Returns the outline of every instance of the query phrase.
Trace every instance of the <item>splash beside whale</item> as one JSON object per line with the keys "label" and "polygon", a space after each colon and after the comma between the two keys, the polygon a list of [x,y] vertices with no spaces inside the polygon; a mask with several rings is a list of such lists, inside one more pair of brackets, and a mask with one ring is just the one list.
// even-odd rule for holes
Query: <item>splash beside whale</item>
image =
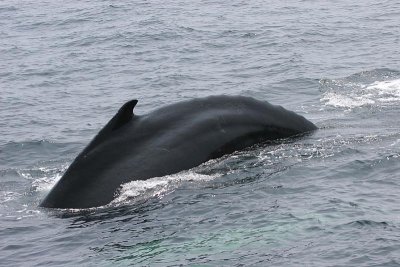
{"label": "splash beside whale", "polygon": [[285,138],[317,129],[315,125],[296,113],[274,105],[248,97],[238,96],[211,96],[204,98],[196,99],[182,102],[163,107],[148,114],[139,116],[133,114],[133,109],[138,101],[132,100],[124,104],[117,113],[94,138],[89,144],[75,159],[62,177],[41,203],[40,206],[51,208],[88,208],[106,205],[114,199],[122,184],[136,180],[142,180],[171,174],[197,166],[211,159],[219,157],[264,141]]}

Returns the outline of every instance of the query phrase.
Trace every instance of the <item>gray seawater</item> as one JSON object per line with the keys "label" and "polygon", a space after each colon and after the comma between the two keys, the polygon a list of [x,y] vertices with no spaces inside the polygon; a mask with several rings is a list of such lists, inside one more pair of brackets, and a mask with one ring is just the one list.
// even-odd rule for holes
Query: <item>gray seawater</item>
{"label": "gray seawater", "polygon": [[[396,1],[299,1],[158,1],[27,1],[7,0],[0,3],[0,266],[400,266],[400,126],[398,120],[400,113],[400,3]],[[240,94],[282,105],[303,115],[317,124],[320,129],[311,135],[241,151],[174,175],[124,185],[122,193],[107,207],[89,210],[50,210],[38,208],[39,203],[76,156],[126,100],[140,99],[135,113],[144,114],[159,107],[179,101],[214,94]]]}

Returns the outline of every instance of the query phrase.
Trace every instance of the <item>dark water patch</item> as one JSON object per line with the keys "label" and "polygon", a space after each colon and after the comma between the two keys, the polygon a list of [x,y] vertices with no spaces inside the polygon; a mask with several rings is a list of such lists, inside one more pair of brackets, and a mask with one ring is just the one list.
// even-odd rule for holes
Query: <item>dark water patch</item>
{"label": "dark water patch", "polygon": [[[101,227],[109,225],[112,226],[116,224],[125,224],[130,227],[134,225],[141,224],[148,222],[146,219],[153,212],[163,208],[166,204],[155,198],[149,198],[139,201],[132,201],[124,205],[108,205],[103,207],[84,209],[42,209],[48,216],[64,220],[68,226],[67,229],[83,229],[97,227]],[[114,229],[113,227],[109,230],[112,232],[121,230],[123,229]]]}
{"label": "dark water patch", "polygon": [[16,11],[18,10],[17,7],[13,6],[0,6],[0,12],[4,12],[4,13],[12,11]]}
{"label": "dark water patch", "polygon": [[382,221],[382,222],[370,220],[364,219],[366,220],[359,220],[343,224],[344,225],[336,226],[336,227],[340,229],[351,228],[359,228],[357,229],[366,228],[378,228],[391,230],[389,229],[393,227],[389,223]]}
{"label": "dark water patch", "polygon": [[343,205],[353,207],[357,207],[360,206],[356,203],[352,201],[345,201],[341,199],[336,198],[332,198],[334,199],[329,200],[329,202],[335,205]]}

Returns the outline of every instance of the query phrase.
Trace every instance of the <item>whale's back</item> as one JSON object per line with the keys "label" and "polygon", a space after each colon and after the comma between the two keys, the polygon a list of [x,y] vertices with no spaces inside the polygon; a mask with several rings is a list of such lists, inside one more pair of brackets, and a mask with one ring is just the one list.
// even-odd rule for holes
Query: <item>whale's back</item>
{"label": "whale's back", "polygon": [[133,115],[132,110],[136,106],[137,100],[127,102],[78,156],[41,204],[45,207],[70,208],[86,208],[104,205],[112,201],[121,184],[134,180],[142,180],[171,174],[194,167],[210,159],[218,157],[255,144],[263,141],[289,137],[301,133],[316,129],[315,125],[296,113],[274,105],[247,97],[235,96],[213,96],[205,98],[186,101],[164,107],[142,116]]}

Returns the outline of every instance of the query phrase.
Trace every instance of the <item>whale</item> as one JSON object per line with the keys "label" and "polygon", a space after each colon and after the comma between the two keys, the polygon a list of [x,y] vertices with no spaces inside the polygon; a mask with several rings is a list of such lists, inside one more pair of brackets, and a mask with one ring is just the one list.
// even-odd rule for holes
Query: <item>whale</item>
{"label": "whale", "polygon": [[160,177],[176,173],[193,168],[205,162],[263,142],[296,136],[318,129],[313,123],[301,116],[280,106],[270,104],[266,101],[257,100],[252,97],[219,95],[193,99],[180,102],[165,106],[143,115],[137,115],[133,111],[139,100],[131,100],[125,103],[112,118],[73,161],[62,176],[39,205],[46,208],[73,209],[81,209],[98,207],[107,205],[118,195],[123,184],[135,180],[144,180],[154,177]]}

